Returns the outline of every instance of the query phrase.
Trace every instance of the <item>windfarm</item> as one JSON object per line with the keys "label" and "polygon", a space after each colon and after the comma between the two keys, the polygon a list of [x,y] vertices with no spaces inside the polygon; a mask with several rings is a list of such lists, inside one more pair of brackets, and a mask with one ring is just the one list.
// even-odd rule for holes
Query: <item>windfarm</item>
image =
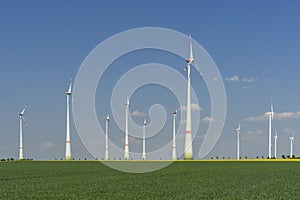
{"label": "windfarm", "polygon": [[[169,158],[165,158],[164,160],[210,160],[208,159],[201,159],[194,155],[193,150],[192,114],[191,85],[191,67],[193,66],[200,75],[200,77],[204,77],[204,76],[199,67],[194,60],[192,39],[190,34],[189,39],[189,56],[186,60],[187,65],[184,71],[187,75],[186,104],[186,118],[183,124],[185,129],[184,138],[184,142],[179,142],[180,144],[184,144],[184,151],[182,155],[178,155],[177,149],[178,147],[177,128],[176,123],[177,119],[176,118],[178,113],[177,108],[172,114],[172,125],[172,130],[170,130],[168,134],[172,137],[170,149],[171,154]],[[146,145],[148,139],[147,135],[152,133],[146,133],[147,121],[145,117],[142,124],[142,146],[140,159],[134,159],[130,158],[130,146],[135,144],[130,144],[129,136],[131,128],[129,124],[129,119],[131,118],[130,103],[130,98],[127,94],[126,98],[126,102],[124,107],[125,121],[124,146],[123,159],[117,159],[127,161],[138,160],[144,161],[155,160],[163,160],[161,159],[149,159],[147,155],[149,153],[146,147],[151,144]],[[276,126],[274,129],[274,123],[276,114],[273,108],[273,103],[271,100],[270,110],[264,114],[268,117],[268,146],[267,159],[277,159],[277,142],[278,136]],[[72,79],[66,92],[62,92],[62,94],[66,95],[66,131],[65,154],[65,160],[69,161],[74,159],[71,153],[71,140],[70,117],[71,112],[70,105],[72,90]],[[113,152],[110,152],[109,144],[110,138],[113,133],[109,133],[110,113],[105,118],[105,145],[97,147],[104,152],[104,157],[98,160],[111,161],[116,160],[113,156]],[[23,124],[26,107],[19,112],[18,112],[19,118],[19,138],[20,142],[19,151],[19,160],[24,160],[23,149]],[[240,154],[240,147],[244,143],[239,140],[243,135],[243,131],[241,135],[241,125],[240,122],[236,130],[236,159],[232,158],[227,159],[223,155],[223,160],[239,160],[243,157]],[[289,137],[290,143],[290,149],[288,157],[291,158],[295,158],[293,149],[294,141],[294,135]],[[274,136],[273,145],[272,143],[272,139]],[[257,162],[258,157],[254,158]],[[180,114],[183,114],[182,109]],[[271,153],[273,148],[273,154]],[[243,154],[247,154],[244,151]],[[217,156],[215,159],[219,159]]]}
{"label": "windfarm", "polygon": [[44,199],[65,200],[69,199],[156,200],[184,199],[251,200],[280,199],[294,200],[299,199],[300,178],[300,78],[300,61],[299,57],[300,41],[300,2],[294,1],[177,1],[17,1],[1,1],[0,6],[0,179],[0,200]]}

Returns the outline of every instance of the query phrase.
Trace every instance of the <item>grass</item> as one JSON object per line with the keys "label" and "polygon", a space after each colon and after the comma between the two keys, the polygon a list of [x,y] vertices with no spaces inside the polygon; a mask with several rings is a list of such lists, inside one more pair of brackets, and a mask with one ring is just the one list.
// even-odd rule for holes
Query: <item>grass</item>
{"label": "grass", "polygon": [[75,161],[67,162],[59,161],[55,162],[35,161],[24,161],[22,162],[0,162],[0,198],[3,199],[298,199],[300,195],[300,162],[198,162],[176,162],[161,170],[154,172],[142,174],[129,174],[113,170],[100,163],[91,161]]}

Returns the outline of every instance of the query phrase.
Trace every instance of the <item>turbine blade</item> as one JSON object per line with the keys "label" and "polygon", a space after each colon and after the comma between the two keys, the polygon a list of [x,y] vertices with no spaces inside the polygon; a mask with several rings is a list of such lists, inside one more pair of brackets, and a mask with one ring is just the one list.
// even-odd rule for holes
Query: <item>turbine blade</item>
{"label": "turbine blade", "polygon": [[126,105],[127,106],[131,105],[130,104],[128,95],[127,94]]}
{"label": "turbine blade", "polygon": [[202,77],[203,76],[202,71],[201,73],[200,68],[194,60],[192,63],[195,68],[199,73]]}
{"label": "turbine blade", "polygon": [[189,35],[190,45],[190,59],[189,57],[190,61],[191,61],[195,60],[193,59],[193,55],[192,42],[191,34]]}
{"label": "turbine blade", "polygon": [[26,105],[21,111],[19,114],[22,116],[23,115],[24,115],[26,109]]}
{"label": "turbine blade", "polygon": [[69,88],[67,93],[71,94],[72,88],[72,80],[71,78]]}

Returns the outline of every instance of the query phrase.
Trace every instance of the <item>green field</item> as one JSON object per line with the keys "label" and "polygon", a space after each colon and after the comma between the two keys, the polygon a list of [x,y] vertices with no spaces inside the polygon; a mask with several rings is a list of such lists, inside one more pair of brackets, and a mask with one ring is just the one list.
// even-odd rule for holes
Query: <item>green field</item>
{"label": "green field", "polygon": [[43,161],[25,161],[21,162],[0,162],[0,198],[3,199],[300,199],[300,162],[176,162],[164,169],[154,172],[142,174],[130,174],[117,171],[109,168],[99,162],[77,161],[66,162],[58,161],[47,162]]}

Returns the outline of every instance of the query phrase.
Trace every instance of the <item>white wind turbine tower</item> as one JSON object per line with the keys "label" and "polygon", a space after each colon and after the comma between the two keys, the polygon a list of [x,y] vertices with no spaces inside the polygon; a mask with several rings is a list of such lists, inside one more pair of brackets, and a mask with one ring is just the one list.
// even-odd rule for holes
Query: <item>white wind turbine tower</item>
{"label": "white wind turbine tower", "polygon": [[144,119],[143,126],[143,140],[142,155],[142,160],[146,160],[146,151],[145,140],[146,134],[145,130],[146,126],[146,119]]}
{"label": "white wind turbine tower", "polygon": [[277,130],[275,130],[274,143],[274,158],[277,158],[277,138],[278,140]]}
{"label": "white wind turbine tower", "polygon": [[69,100],[70,102],[70,97],[72,93],[72,79],[70,82],[69,88],[67,92],[64,92],[64,93],[67,97],[67,111],[66,115],[67,113],[66,120],[66,146],[65,159],[67,160],[71,160],[71,148],[70,131],[70,104]]}
{"label": "white wind turbine tower", "polygon": [[239,140],[241,139],[239,139],[241,127],[240,129],[240,123],[237,129],[236,128],[237,134],[237,158],[239,161],[240,157],[240,145]]}
{"label": "white wind turbine tower", "polygon": [[293,156],[293,147],[294,139],[294,135],[293,135],[289,137],[290,141],[290,158],[294,157]]}
{"label": "white wind turbine tower", "polygon": [[177,109],[174,113],[173,111],[173,138],[172,153],[172,160],[177,160],[176,151],[176,121]]}
{"label": "white wind turbine tower", "polygon": [[129,160],[129,153],[128,138],[128,122],[129,108],[130,104],[129,103],[129,99],[127,95],[126,105],[125,103],[126,113],[125,128],[125,147],[124,160]]}
{"label": "white wind turbine tower", "polygon": [[191,103],[190,84],[190,68],[191,64],[199,71],[200,75],[202,75],[200,72],[199,68],[196,64],[193,57],[192,42],[191,36],[189,37],[190,41],[190,55],[188,59],[186,59],[187,65],[186,69],[187,71],[188,80],[187,93],[187,110],[186,125],[185,144],[184,159],[187,160],[192,160],[193,158],[192,138],[191,116]]}
{"label": "white wind turbine tower", "polygon": [[20,139],[19,154],[19,160],[22,160],[23,158],[23,128],[22,126],[24,118],[23,119],[24,112],[25,114],[26,107],[25,107],[21,110],[22,111],[18,113],[19,115],[19,122],[20,128],[19,126],[20,130],[19,129],[20,133],[20,136],[19,141]]}
{"label": "white wind turbine tower", "polygon": [[271,159],[272,153],[271,154],[272,148],[272,122],[274,118],[273,104],[271,101],[271,111],[266,113],[268,116],[269,114],[269,135],[268,150],[268,158]]}
{"label": "white wind turbine tower", "polygon": [[105,160],[109,160],[108,151],[108,132],[109,118],[109,113],[105,119],[106,125],[106,134],[105,135],[106,139],[105,146]]}

